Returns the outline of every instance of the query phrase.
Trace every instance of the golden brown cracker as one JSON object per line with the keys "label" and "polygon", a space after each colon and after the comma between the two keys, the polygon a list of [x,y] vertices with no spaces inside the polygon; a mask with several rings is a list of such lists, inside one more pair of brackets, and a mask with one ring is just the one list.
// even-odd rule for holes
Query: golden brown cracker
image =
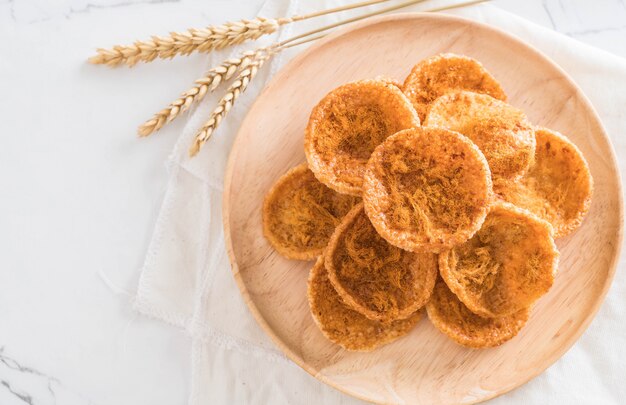
{"label": "golden brown cracker", "polygon": [[427,302],[432,292],[437,274],[437,255],[429,253],[413,253],[402,250],[388,243],[377,233],[363,210],[363,205],[359,204],[352,209],[335,231],[326,249],[326,266],[331,282],[346,304],[371,319],[387,322],[408,317]]}
{"label": "golden brown cracker", "polygon": [[535,151],[535,138],[533,128],[522,111],[490,96],[466,91],[457,91],[448,93],[434,101],[431,105],[424,125],[443,127],[461,133],[469,138],[476,144],[486,157],[492,173],[493,179],[512,180],[520,178],[528,169],[532,163]]}
{"label": "golden brown cracker", "polygon": [[263,207],[263,223],[264,235],[271,244],[279,253],[288,258],[302,260],[312,260],[322,253],[340,220],[360,199],[356,197],[340,194],[320,183],[309,169],[305,163],[291,169],[278,180],[266,196]]}
{"label": "golden brown cracker", "polygon": [[390,137],[375,149],[368,163],[364,180],[363,198],[367,214],[380,235],[392,244],[406,250],[438,252],[464,242],[479,229],[488,211],[493,198],[491,177],[486,159],[477,147],[467,138],[457,133],[442,128],[422,127],[402,131]]}
{"label": "golden brown cracker", "polygon": [[498,202],[493,205],[480,230],[467,242],[439,255],[440,274],[448,286],[470,310],[480,316],[497,318],[511,315],[530,306],[552,286],[557,269],[559,254],[553,239],[551,226],[527,211],[503,202]]}
{"label": "golden brown cracker", "polygon": [[321,182],[341,193],[360,195],[363,175],[366,163],[375,147],[388,137],[399,130],[420,125],[419,118],[407,98],[395,85],[386,80],[364,80],[346,84],[335,89],[325,96],[313,109],[305,133],[304,149],[309,166]]}
{"label": "golden brown cracker", "polygon": [[497,346],[513,338],[528,321],[529,309],[523,309],[509,316],[498,318],[483,318],[470,311],[447,286],[443,281],[439,280],[436,285],[431,299],[426,306],[428,317],[436,328],[460,345],[472,348],[484,348]]}
{"label": "golden brown cracker", "polygon": [[425,119],[430,104],[439,97],[451,91],[458,90],[465,90],[487,94],[497,99],[505,101],[507,97],[500,85],[480,62],[466,56],[445,53],[428,58],[415,65],[405,80],[403,86],[403,90],[413,105],[422,121]]}
{"label": "golden brown cracker", "polygon": [[555,238],[566,236],[580,226],[590,207],[593,190],[593,180],[586,161],[580,150],[568,139],[558,132],[543,128],[535,130],[536,142],[536,148],[534,162],[527,174],[517,182],[499,182],[494,185],[494,190],[505,200],[530,211],[551,224],[555,233]]}
{"label": "golden brown cracker", "polygon": [[423,310],[411,314],[408,318],[387,323],[372,320],[348,307],[342,300],[331,284],[324,263],[324,258],[320,257],[315,264],[310,273],[307,294],[312,315],[315,322],[326,337],[333,342],[348,350],[355,351],[371,351],[378,347],[391,342],[407,334],[417,323],[421,319]]}

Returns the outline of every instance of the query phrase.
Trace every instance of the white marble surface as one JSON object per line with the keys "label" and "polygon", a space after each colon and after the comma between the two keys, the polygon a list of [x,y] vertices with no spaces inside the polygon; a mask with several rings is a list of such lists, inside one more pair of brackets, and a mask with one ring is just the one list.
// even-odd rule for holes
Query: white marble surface
{"label": "white marble surface", "polygon": [[[84,64],[94,47],[122,43],[156,33],[253,16],[263,1],[121,0],[0,0],[0,247],[0,404],[184,404],[188,395],[190,343],[183,332],[132,312],[130,301],[165,185],[165,161],[185,120],[177,122],[150,139],[137,140],[135,126],[181,91],[204,68],[202,55],[115,71]],[[527,1],[499,0],[494,4],[536,22],[626,58],[626,0]]]}

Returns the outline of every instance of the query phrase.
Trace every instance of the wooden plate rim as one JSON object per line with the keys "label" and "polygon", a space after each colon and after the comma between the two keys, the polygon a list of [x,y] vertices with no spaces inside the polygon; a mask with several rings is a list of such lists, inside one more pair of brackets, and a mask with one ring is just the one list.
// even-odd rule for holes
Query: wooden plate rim
{"label": "wooden plate rim", "polygon": [[[617,241],[613,259],[609,266],[608,273],[598,298],[588,312],[580,327],[565,344],[553,352],[552,356],[527,377],[510,387],[495,391],[484,397],[469,403],[479,403],[492,399],[519,387],[542,373],[568,351],[588,327],[603,302],[614,277],[622,248],[623,236],[624,211],[623,192],[620,172],[618,168],[615,150],[595,109],[588,98],[569,75],[559,66],[535,47],[501,29],[465,18],[446,14],[417,12],[407,12],[369,18],[363,21],[353,23],[317,41],[308,48],[297,55],[281,68],[279,72],[271,79],[250,107],[249,111],[255,108],[270,87],[281,80],[291,66],[297,65],[312,53],[339,37],[368,26],[392,21],[407,20],[424,18],[461,23],[492,32],[524,47],[557,70],[573,89],[597,121],[601,130],[601,135],[609,146],[611,166],[617,176],[619,211],[619,228],[616,235]],[[275,333],[266,321],[249,295],[248,290],[240,274],[232,243],[230,228],[230,191],[235,161],[235,152],[239,147],[239,134],[242,128],[246,126],[248,119],[248,113],[241,124],[231,149],[225,170],[222,212],[225,244],[234,278],[246,304],[258,323],[264,331],[287,357],[318,380],[348,395],[372,403],[372,399],[354,392],[350,392],[321,374],[290,349]]]}

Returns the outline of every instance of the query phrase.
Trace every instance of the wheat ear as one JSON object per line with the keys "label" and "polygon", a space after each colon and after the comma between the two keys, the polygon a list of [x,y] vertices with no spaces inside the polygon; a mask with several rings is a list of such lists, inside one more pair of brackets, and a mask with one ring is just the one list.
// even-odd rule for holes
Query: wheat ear
{"label": "wheat ear", "polygon": [[139,62],[149,62],[157,58],[168,59],[178,55],[187,55],[195,51],[200,52],[208,52],[247,41],[256,39],[263,35],[273,33],[282,25],[292,22],[294,18],[271,19],[260,17],[250,20],[243,20],[215,26],[211,26],[201,29],[190,29],[181,33],[173,32],[167,37],[153,36],[151,40],[143,41],[137,41],[132,45],[121,45],[115,46],[111,49],[97,49],[97,54],[88,60],[93,64],[105,64],[113,67],[122,64],[133,66]]}
{"label": "wheat ear", "polygon": [[190,156],[195,156],[201,148],[210,138],[215,130],[219,125],[224,117],[229,111],[237,99],[247,88],[250,82],[255,76],[262,65],[276,53],[280,50],[276,47],[268,47],[257,50],[255,56],[246,68],[240,72],[235,81],[231,84],[226,93],[220,100],[217,107],[213,110],[207,122],[200,128],[196,134],[194,142],[189,151]]}
{"label": "wheat ear", "polygon": [[319,16],[385,2],[390,0],[369,0],[315,12],[303,15],[296,15],[291,17],[274,19],[260,17],[222,24],[199,29],[189,29],[183,32],[172,32],[166,37],[154,36],[149,40],[137,41],[131,45],[117,45],[110,49],[98,48],[96,55],[87,60],[93,64],[104,64],[113,67],[123,64],[133,66],[139,62],[150,62],[157,58],[168,59],[178,55],[187,55],[193,52],[208,52],[221,49],[228,46],[237,45],[250,40],[254,40],[264,35],[273,33],[282,25]]}
{"label": "wheat ear", "polygon": [[196,80],[193,87],[181,94],[181,96],[169,104],[168,106],[157,113],[149,120],[142,124],[138,129],[139,136],[147,136],[160,129],[167,123],[171,122],[182,113],[189,109],[192,104],[201,101],[207,93],[214,91],[220,83],[224,82],[232,78],[235,73],[240,72],[250,65],[260,52],[264,52],[264,48],[253,51],[246,51],[242,53],[240,57],[228,59],[220,65],[211,69],[202,77]]}

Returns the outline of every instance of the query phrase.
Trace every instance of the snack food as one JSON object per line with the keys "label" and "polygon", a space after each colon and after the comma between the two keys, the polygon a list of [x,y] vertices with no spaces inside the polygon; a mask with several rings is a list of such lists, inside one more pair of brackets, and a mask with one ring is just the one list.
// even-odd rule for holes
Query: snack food
{"label": "snack food", "polygon": [[266,196],[263,207],[263,228],[265,237],[279,253],[288,258],[302,260],[312,260],[322,253],[335,228],[339,223],[341,219],[360,199],[356,197],[340,194],[330,189],[318,181],[305,163],[291,169],[278,180]]}
{"label": "snack food", "polygon": [[506,101],[507,97],[500,85],[479,61],[466,56],[444,53],[423,60],[414,66],[404,82],[403,87],[404,92],[412,103],[422,121],[425,119],[429,106],[434,100],[450,91],[459,90],[467,90],[487,94],[499,100]]}
{"label": "snack food", "polygon": [[324,265],[324,259],[322,255],[317,261],[310,272],[307,291],[308,299],[313,319],[325,336],[330,340],[348,350],[357,351],[370,351],[380,346],[391,342],[408,333],[417,323],[421,319],[423,311],[417,311],[405,319],[395,321],[387,323],[372,320],[348,307],[333,288]]}
{"label": "snack food", "polygon": [[522,111],[488,95],[464,91],[457,91],[448,93],[434,101],[431,105],[424,126],[438,126],[459,132],[471,139],[485,155],[492,173],[493,179],[512,180],[517,179],[526,173],[533,160],[535,149],[535,138],[533,128]]}
{"label": "snack food", "polygon": [[349,83],[329,92],[312,111],[305,133],[304,148],[308,164],[298,166],[282,176],[266,197],[263,209],[264,235],[281,255],[302,260],[318,258],[309,275],[307,295],[313,319],[326,338],[348,350],[369,351],[409,333],[426,310],[434,326],[458,344],[471,348],[495,347],[515,337],[527,321],[535,302],[552,287],[560,256],[553,239],[575,231],[590,207],[593,183],[587,164],[579,149],[564,136],[552,130],[533,127],[521,110],[508,105],[501,87],[479,62],[464,56],[441,53],[417,64],[402,85],[387,76]]}
{"label": "snack food", "polygon": [[388,243],[377,233],[364,212],[363,205],[359,204],[346,215],[332,236],[325,254],[326,266],[332,284],[344,302],[353,309],[371,319],[388,322],[406,318],[425,305],[431,295],[437,275],[437,256],[430,253],[417,254],[402,250]]}
{"label": "snack food", "polygon": [[499,202],[493,205],[480,230],[467,242],[439,255],[440,274],[450,289],[472,312],[483,317],[496,318],[508,316],[529,307],[551,288],[556,273],[559,254],[553,240],[551,226],[529,212],[504,202]]}
{"label": "snack food", "polygon": [[460,134],[441,128],[422,127],[402,131],[390,137],[377,147],[369,160],[364,178],[363,199],[367,214],[378,233],[390,243],[403,249],[414,251],[438,252],[464,242],[479,229],[488,211],[492,198],[492,183],[488,164],[480,150],[467,138]]}
{"label": "snack food", "polygon": [[523,309],[511,315],[499,318],[483,318],[470,311],[447,286],[442,280],[438,280],[431,299],[426,306],[428,317],[435,327],[458,344],[472,348],[484,348],[497,346],[513,338],[528,321],[529,309]]}
{"label": "snack food", "polygon": [[402,129],[420,126],[420,121],[410,102],[397,86],[386,80],[364,80],[346,84],[331,91],[315,106],[311,114],[305,133],[304,149],[310,168],[320,181],[338,192],[360,196],[363,174],[365,165],[374,148],[390,135]]}
{"label": "snack food", "polygon": [[534,162],[527,174],[517,182],[501,182],[493,185],[496,192],[505,200],[530,211],[551,224],[554,230],[555,238],[565,236],[580,226],[585,215],[590,207],[593,188],[593,181],[587,163],[579,149],[570,141],[558,132],[543,128],[535,130],[536,142],[536,149]]}

